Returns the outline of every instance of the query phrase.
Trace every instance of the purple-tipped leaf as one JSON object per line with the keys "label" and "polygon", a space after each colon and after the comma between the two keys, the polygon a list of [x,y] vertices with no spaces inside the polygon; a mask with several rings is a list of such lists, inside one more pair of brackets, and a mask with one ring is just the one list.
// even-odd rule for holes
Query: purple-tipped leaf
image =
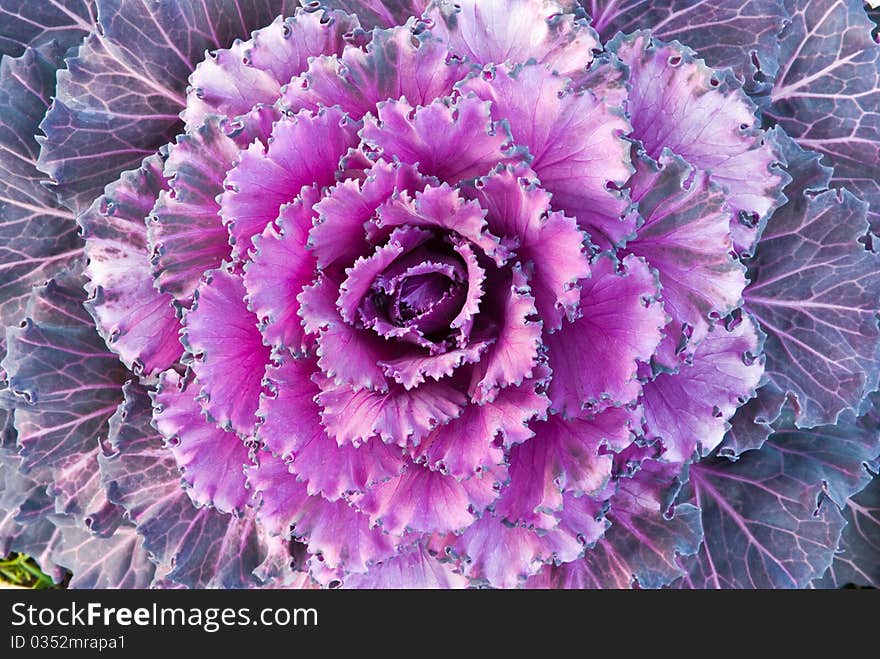
{"label": "purple-tipped leaf", "polygon": [[214,117],[198,129],[179,136],[170,148],[164,171],[170,187],[160,193],[149,220],[148,233],[155,283],[160,292],[171,294],[181,304],[188,306],[204,272],[217,267],[230,255],[229,237],[219,215],[220,205],[217,197],[224,191],[223,182],[228,171],[239,154],[238,148],[226,132],[226,124],[218,118]]}
{"label": "purple-tipped leaf", "polygon": [[492,118],[509,126],[514,144],[525,149],[532,158],[529,163],[544,188],[551,193],[552,208],[578,220],[579,225],[604,249],[616,244],[633,232],[636,223],[626,213],[630,202],[618,190],[632,174],[628,145],[621,137],[632,129],[619,110],[608,107],[589,92],[566,91],[567,79],[547,75],[545,68],[533,64],[518,68],[498,67],[485,74],[468,79],[461,87],[462,92],[491,102]]}
{"label": "purple-tipped leaf", "polygon": [[420,543],[410,548],[403,550],[397,555],[377,563],[364,575],[350,575],[342,585],[346,588],[355,589],[458,589],[466,587],[467,581],[464,577],[454,571],[451,563],[443,563],[435,557]]}
{"label": "purple-tipped leaf", "polygon": [[307,249],[308,238],[314,216],[312,207],[318,196],[316,188],[304,188],[294,202],[281,208],[277,221],[268,225],[259,236],[254,238],[255,253],[252,260],[247,265],[243,279],[247,294],[248,308],[257,316],[263,340],[269,346],[276,349],[286,348],[299,353],[306,348],[306,339],[299,314],[300,305],[297,299],[300,292],[314,280],[316,267],[314,254]]}
{"label": "purple-tipped leaf", "polygon": [[506,469],[502,467],[494,467],[465,480],[459,481],[423,466],[408,461],[402,474],[369,490],[366,494],[356,497],[354,501],[357,508],[370,516],[371,523],[380,525],[386,532],[399,535],[407,531],[422,533],[432,533],[461,532],[474,522],[475,517],[497,498],[502,482],[507,478]]}
{"label": "purple-tipped leaf", "polygon": [[536,180],[532,171],[527,168],[502,167],[477,182],[477,186],[462,189],[465,196],[477,200],[486,213],[486,220],[489,231],[511,245],[518,259],[528,270],[537,309],[546,329],[551,332],[559,329],[564,319],[573,317],[580,300],[578,280],[589,276],[589,262],[584,245],[587,239],[574,220],[559,212],[550,212],[551,196]]}
{"label": "purple-tipped leaf", "polygon": [[447,45],[427,31],[415,34],[412,24],[375,32],[366,49],[348,46],[340,57],[333,56],[317,57],[310,62],[308,69],[303,75],[293,79],[284,91],[279,106],[290,112],[338,106],[350,116],[359,120],[369,113],[375,114],[377,105],[388,100],[405,99],[412,107],[428,105],[436,99],[448,96],[454,84],[465,76],[469,68],[465,63],[449,59]]}
{"label": "purple-tipped leaf", "polygon": [[650,29],[653,34],[666,41],[676,40],[690,47],[713,68],[731,67],[738,77],[745,80],[749,89],[760,89],[759,83],[775,75],[780,48],[778,36],[789,16],[783,0],[674,0],[667,2],[646,2],[642,0],[580,0],[580,4],[592,18],[592,24],[604,41],[612,37],[619,31],[626,33],[641,29]]}
{"label": "purple-tipped leaf", "polygon": [[661,341],[661,331],[667,320],[663,307],[656,299],[658,287],[655,275],[644,260],[632,255],[628,256],[618,265],[613,258],[604,255],[593,263],[591,277],[582,281],[580,317],[545,338],[554,375],[548,390],[554,410],[571,417],[578,416],[584,408],[634,402],[642,389],[636,377],[637,362],[648,361]]}
{"label": "purple-tipped leaf", "polygon": [[328,433],[340,446],[350,443],[358,445],[366,441],[381,441],[405,446],[418,443],[433,429],[460,415],[466,403],[465,395],[445,382],[427,382],[409,392],[399,385],[392,384],[386,392],[364,390],[353,392],[349,386],[336,384],[324,375],[315,375],[316,380],[322,391],[315,399],[321,408],[321,416]]}
{"label": "purple-tipped leaf", "polygon": [[145,160],[139,169],[124,173],[120,179],[106,187],[104,193],[78,220],[86,240],[86,274],[89,279],[86,289],[90,296],[87,306],[108,346],[132,370],[149,376],[169,367],[180,358],[183,349],[177,337],[180,327],[170,295],[160,293],[154,288],[149,257],[146,220],[162,190],[167,190],[161,157],[153,156]]}
{"label": "purple-tipped leaf", "polygon": [[609,524],[601,515],[601,504],[587,497],[576,498],[566,494],[558,528],[548,532],[539,532],[520,526],[511,526],[488,511],[454,541],[453,551],[464,560],[463,572],[476,585],[488,585],[498,588],[513,588],[522,585],[544,565],[552,562],[567,563],[581,558],[585,551],[589,552],[605,531]]}
{"label": "purple-tipped leaf", "polygon": [[318,0],[317,2],[308,0],[300,0],[309,12],[321,8],[340,11],[355,15],[359,18],[360,24],[366,29],[391,27],[404,23],[409,16],[420,16],[431,0]]}
{"label": "purple-tipped leaf", "polygon": [[112,501],[126,508],[153,560],[171,570],[167,576],[174,582],[192,587],[247,587],[259,583],[251,573],[265,558],[265,547],[249,513],[240,518],[222,514],[211,508],[196,508],[184,489],[174,456],[164,445],[163,437],[151,426],[152,404],[146,391],[134,384],[125,389],[125,400],[113,418],[108,439],[113,452],[99,459],[102,477]]}
{"label": "purple-tipped leaf", "polygon": [[585,554],[584,560],[558,566],[545,567],[542,572],[527,583],[528,587],[582,589],[605,588],[630,588],[635,584],[643,588],[658,588],[666,585],[683,574],[676,562],[677,556],[690,555],[697,551],[702,534],[699,510],[688,504],[677,505],[672,512],[667,510],[669,489],[676,490],[676,466],[649,463],[631,478],[621,479],[618,492],[613,498],[608,516],[612,523],[602,539]]}
{"label": "purple-tipped leaf", "polygon": [[298,540],[306,544],[311,554],[320,556],[322,564],[330,569],[341,568],[347,572],[364,573],[372,563],[394,555],[401,538],[384,533],[379,527],[371,527],[369,518],[357,511],[342,499],[332,502],[320,496],[309,496],[306,485],[290,474],[286,463],[265,453],[261,453],[259,466],[248,471],[248,482],[261,499],[257,515],[269,533],[287,536],[291,533]]}
{"label": "purple-tipped leaf", "polygon": [[310,379],[317,370],[315,360],[306,357],[298,359],[288,358],[278,367],[270,367],[266,376],[274,395],[263,395],[260,405],[259,415],[266,420],[258,427],[258,438],[272,451],[290,462],[290,470],[300,480],[306,482],[309,495],[319,494],[330,500],[337,500],[344,494],[360,491],[399,474],[405,465],[401,448],[378,441],[370,441],[357,448],[350,445],[339,446],[324,430],[315,397],[321,390]]}
{"label": "purple-tipped leaf", "polygon": [[627,251],[642,257],[658,271],[664,308],[673,320],[664,330],[666,335],[655,359],[662,366],[674,370],[690,359],[717,319],[725,317],[742,303],[742,291],[746,285],[745,268],[734,255],[725,192],[711,181],[707,174],[696,170],[683,160],[664,148],[657,163],[643,157],[638,161],[637,172],[629,184],[633,198],[644,221],[634,239],[626,244]]}
{"label": "purple-tipped leaf", "polygon": [[659,439],[665,448],[662,458],[674,462],[688,462],[697,450],[701,456],[708,455],[722,440],[729,427],[728,422],[740,406],[753,397],[764,371],[764,363],[760,357],[761,337],[753,321],[747,317],[730,330],[719,324],[709,333],[695,351],[692,364],[684,364],[676,373],[663,373],[643,385],[643,402],[646,424],[646,436],[650,439]]}
{"label": "purple-tipped leaf", "polygon": [[581,71],[592,61],[593,49],[599,47],[598,36],[585,21],[564,12],[572,7],[567,3],[550,0],[443,0],[433,4],[425,14],[433,21],[435,32],[449,43],[451,52],[478,65],[510,63],[522,64],[533,60],[562,76]]}
{"label": "purple-tipped leaf", "polygon": [[317,113],[303,112],[291,117],[284,117],[275,124],[267,149],[258,141],[242,152],[234,167],[229,170],[223,184],[225,189],[220,200],[220,214],[230,233],[233,245],[233,257],[244,258],[252,247],[251,238],[264,230],[268,224],[276,219],[282,206],[295,200],[305,186],[314,186],[320,189],[333,185],[341,157],[358,142],[356,132],[358,127],[338,108],[331,108]]}
{"label": "purple-tipped leaf", "polygon": [[424,463],[427,467],[459,479],[469,478],[479,474],[488,468],[505,464],[504,448],[526,441],[535,434],[529,423],[546,415],[548,400],[545,394],[536,390],[541,379],[526,379],[521,385],[512,385],[499,389],[494,399],[481,405],[475,404],[467,405],[460,416],[439,427],[425,437],[411,452],[412,458],[418,463]]}
{"label": "purple-tipped leaf", "polygon": [[505,148],[509,139],[503,129],[492,121],[489,104],[470,97],[464,97],[450,107],[440,99],[423,107],[415,108],[404,99],[387,101],[378,107],[377,116],[367,115],[362,135],[365,145],[375,150],[388,161],[398,160],[410,164],[417,164],[420,172],[451,184],[488,174],[491,169],[500,162],[506,162],[508,158]]}
{"label": "purple-tipped leaf", "polygon": [[[699,170],[709,173],[712,180],[727,191],[727,205],[731,212],[731,229],[736,250],[750,251],[757,237],[762,223],[783,202],[780,193],[785,178],[778,167],[779,157],[773,144],[760,129],[754,103],[745,95],[739,82],[728,72],[711,70],[694,57],[692,51],[677,44],[665,44],[656,41],[645,31],[628,36],[617,36],[608,46],[630,69],[629,83],[631,87],[627,102],[632,128],[631,136],[640,141],[648,155],[657,161],[665,147]],[[745,224],[740,217],[755,218]]]}
{"label": "purple-tipped leaf", "polygon": [[512,448],[509,454],[510,480],[495,506],[495,513],[514,524],[519,523],[545,530],[554,528],[558,522],[556,515],[563,509],[564,493],[570,493],[577,497],[599,495],[607,485],[612,473],[612,452],[620,451],[631,443],[637,417],[635,413],[625,408],[611,408],[589,419],[564,419],[559,415],[552,415],[546,421],[533,423],[535,437]]}

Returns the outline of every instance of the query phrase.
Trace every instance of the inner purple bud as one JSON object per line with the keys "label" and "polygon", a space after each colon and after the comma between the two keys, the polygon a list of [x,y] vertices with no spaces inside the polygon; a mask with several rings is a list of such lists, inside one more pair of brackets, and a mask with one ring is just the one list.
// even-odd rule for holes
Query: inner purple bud
{"label": "inner purple bud", "polygon": [[384,272],[375,279],[360,311],[364,323],[384,336],[404,339],[430,348],[434,351],[443,351],[453,321],[461,311],[467,298],[467,267],[461,256],[444,240],[432,239],[396,259]]}

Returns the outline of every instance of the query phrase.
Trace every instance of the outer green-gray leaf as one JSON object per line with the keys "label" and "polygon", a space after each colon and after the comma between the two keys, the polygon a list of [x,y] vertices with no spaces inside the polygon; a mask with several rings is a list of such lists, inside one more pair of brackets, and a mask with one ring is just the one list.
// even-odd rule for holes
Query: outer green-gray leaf
{"label": "outer green-gray leaf", "polygon": [[838,508],[853,494],[864,488],[871,478],[866,466],[876,467],[875,459],[880,451],[880,431],[848,412],[837,425],[804,430],[794,428],[789,417],[786,429],[774,434],[760,450],[745,452],[736,463],[724,458],[708,459],[692,466],[685,495],[703,510],[704,542],[695,558],[682,561],[689,573],[679,584],[691,588],[802,588],[824,573],[832,561],[845,521]]}
{"label": "outer green-gray leaf", "polygon": [[20,56],[28,46],[35,48],[54,41],[63,52],[81,41],[92,29],[95,19],[94,0],[4,0],[0,5],[0,55]]}
{"label": "outer green-gray leaf", "polygon": [[770,97],[772,105],[765,111],[805,148],[822,152],[828,164],[834,167],[834,187],[845,187],[870,204],[869,219],[874,232],[880,232],[880,46],[872,36],[873,22],[866,16],[862,0],[786,0],[793,17],[780,36],[780,69]]}
{"label": "outer green-gray leaf", "polygon": [[251,31],[269,24],[277,15],[292,12],[295,4],[292,0],[203,0],[199,2],[180,2],[145,0],[97,0],[99,29],[90,34],[75,56],[67,59],[67,69],[59,72],[56,99],[41,126],[46,136],[40,158],[40,169],[50,175],[61,198],[69,208],[82,212],[120,172],[138,167],[143,158],[171,140],[182,125],[177,115],[183,108],[188,77],[207,50],[228,47],[234,38],[249,38]]}
{"label": "outer green-gray leaf", "polygon": [[36,168],[39,147],[34,137],[54,91],[57,51],[49,45],[39,50],[28,48],[18,59],[4,56],[0,62],[0,322],[4,326],[17,324],[22,318],[32,287],[45,281],[80,254],[81,244],[73,214],[59,207],[54,195],[40,183],[44,177]]}

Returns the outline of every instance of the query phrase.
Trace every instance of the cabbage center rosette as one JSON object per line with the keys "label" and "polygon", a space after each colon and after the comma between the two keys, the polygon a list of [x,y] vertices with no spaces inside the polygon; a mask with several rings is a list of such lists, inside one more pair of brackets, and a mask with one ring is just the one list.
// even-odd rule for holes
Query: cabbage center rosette
{"label": "cabbage center rosette", "polygon": [[554,2],[438,2],[400,27],[364,33],[355,18],[339,12],[301,10],[206,60],[192,74],[183,133],[165,154],[147,159],[136,182],[127,174],[84,217],[94,316],[102,333],[127,365],[159,379],[153,414],[195,503],[238,514],[252,508],[266,533],[306,544],[305,568],[318,583],[364,587],[412,584],[413,574],[430,574],[433,585],[518,586],[540,571],[576,564],[610,526],[638,515],[672,516],[667,495],[688,463],[718,447],[735,411],[753,395],[763,373],[760,331],[741,307],[747,280],[738,254],[748,254],[779,199],[784,180],[772,140],[758,127],[754,108],[733,77],[709,70],[684,47],[656,42],[645,32],[615,38],[598,60],[599,39],[586,21],[566,14]]}

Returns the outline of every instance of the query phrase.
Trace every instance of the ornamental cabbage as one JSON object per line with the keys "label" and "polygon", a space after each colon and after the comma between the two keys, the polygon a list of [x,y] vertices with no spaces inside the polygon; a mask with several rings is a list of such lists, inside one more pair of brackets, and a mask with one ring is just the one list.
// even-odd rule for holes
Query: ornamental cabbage
{"label": "ornamental cabbage", "polygon": [[69,0],[48,4],[1,0],[0,288],[4,335],[0,398],[0,554],[22,550],[78,587],[649,587],[715,588],[879,585],[877,473],[880,462],[880,256],[875,249],[880,226],[880,52],[870,16],[857,0],[667,2],[539,0],[377,1],[207,0],[201,3],[128,0]]}

